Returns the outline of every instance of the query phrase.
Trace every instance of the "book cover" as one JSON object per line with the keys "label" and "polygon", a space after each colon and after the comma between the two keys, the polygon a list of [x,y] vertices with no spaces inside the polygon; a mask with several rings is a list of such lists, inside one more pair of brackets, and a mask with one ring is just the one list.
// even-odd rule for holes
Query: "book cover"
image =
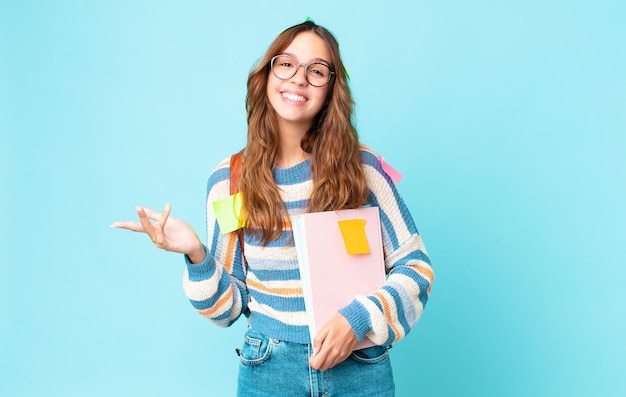
{"label": "book cover", "polygon": [[[347,305],[358,295],[369,295],[385,283],[385,273],[379,211],[378,206],[355,209],[302,214],[291,219],[299,265],[308,323],[312,341],[318,330],[341,308]],[[375,345],[366,338],[355,347],[356,350]]]}

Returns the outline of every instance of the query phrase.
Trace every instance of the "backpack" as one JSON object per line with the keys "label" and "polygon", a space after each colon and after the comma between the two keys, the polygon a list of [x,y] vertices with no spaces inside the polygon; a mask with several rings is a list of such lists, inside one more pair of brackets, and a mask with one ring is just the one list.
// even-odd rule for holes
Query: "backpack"
{"label": "backpack", "polygon": [[[243,150],[239,152],[232,155],[230,159],[230,195],[236,194],[239,190],[239,181],[241,173],[241,167],[243,156]],[[248,267],[247,261],[245,257],[244,250],[244,242],[243,229],[241,228],[235,231],[237,235],[241,249],[243,260],[246,271]]]}

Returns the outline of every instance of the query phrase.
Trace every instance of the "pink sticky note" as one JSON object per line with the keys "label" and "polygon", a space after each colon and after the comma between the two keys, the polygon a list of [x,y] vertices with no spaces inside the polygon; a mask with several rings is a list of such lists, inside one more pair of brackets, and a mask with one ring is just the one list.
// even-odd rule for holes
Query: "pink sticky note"
{"label": "pink sticky note", "polygon": [[382,156],[378,156],[379,160],[383,169],[391,179],[398,183],[400,183],[400,182],[402,178],[402,174],[396,170],[384,161]]}

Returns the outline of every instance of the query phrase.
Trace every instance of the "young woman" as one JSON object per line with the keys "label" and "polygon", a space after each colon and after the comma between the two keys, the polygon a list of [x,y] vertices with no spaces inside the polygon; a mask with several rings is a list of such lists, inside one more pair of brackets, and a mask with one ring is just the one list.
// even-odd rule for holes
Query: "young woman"
{"label": "young woman", "polygon": [[[248,138],[242,161],[239,184],[246,216],[244,231],[244,255],[235,232],[221,235],[211,203],[230,195],[230,157],[220,163],[208,178],[207,217],[208,241],[205,247],[187,223],[170,216],[169,204],[160,214],[146,208],[137,208],[140,222],[116,222],[113,226],[146,233],[159,248],[185,254],[186,266],[183,289],[198,312],[219,326],[230,326],[244,313],[249,324],[240,356],[238,394],[244,396],[310,395],[385,396],[394,394],[394,385],[387,347],[407,334],[416,324],[428,299],[433,273],[426,251],[407,208],[374,152],[360,145],[351,118],[353,104],[337,42],[329,31],[310,20],[283,31],[271,45],[266,54],[249,76],[246,103],[248,118]],[[359,296],[335,314],[315,335],[315,351],[311,348],[298,266],[289,218],[302,213],[357,208],[364,205],[378,206],[380,210],[387,282],[370,296]],[[356,344],[367,337],[379,346],[353,351]]]}

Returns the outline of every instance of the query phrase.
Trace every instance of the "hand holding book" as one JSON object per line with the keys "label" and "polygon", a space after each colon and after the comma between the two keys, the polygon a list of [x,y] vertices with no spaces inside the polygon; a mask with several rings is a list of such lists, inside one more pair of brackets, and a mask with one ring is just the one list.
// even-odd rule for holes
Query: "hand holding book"
{"label": "hand holding book", "polygon": [[350,355],[357,345],[358,341],[348,321],[340,314],[337,313],[327,321],[314,338],[314,352],[309,362],[312,368],[323,371],[333,367],[344,360]]}

